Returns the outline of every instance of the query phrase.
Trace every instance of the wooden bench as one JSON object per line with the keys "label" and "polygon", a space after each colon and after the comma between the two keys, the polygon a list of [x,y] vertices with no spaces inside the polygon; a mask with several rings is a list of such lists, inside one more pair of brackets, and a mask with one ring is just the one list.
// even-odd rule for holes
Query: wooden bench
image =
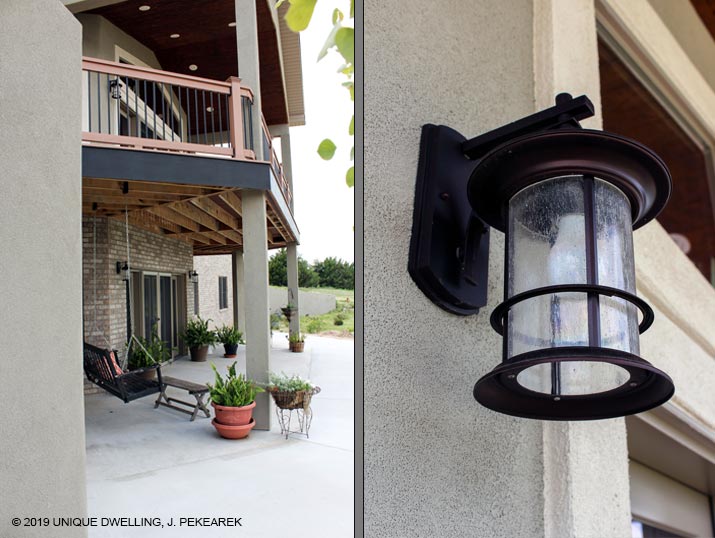
{"label": "wooden bench", "polygon": [[[203,399],[209,391],[208,386],[176,378],[166,376],[162,376],[162,382],[161,391],[159,396],[155,403],[155,408],[162,405],[191,415],[190,421],[194,421],[200,409],[205,413],[206,417],[210,417],[210,412],[207,408]],[[196,400],[195,404],[167,396],[166,389],[168,386],[177,388],[188,391],[189,395],[193,395]],[[172,405],[171,401],[189,408],[189,410]]]}

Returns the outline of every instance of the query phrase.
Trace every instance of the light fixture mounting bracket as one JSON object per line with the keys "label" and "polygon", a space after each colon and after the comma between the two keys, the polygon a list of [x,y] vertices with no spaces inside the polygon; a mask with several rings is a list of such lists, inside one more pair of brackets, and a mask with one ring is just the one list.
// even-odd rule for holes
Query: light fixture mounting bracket
{"label": "light fixture mounting bracket", "polygon": [[550,130],[580,128],[579,121],[594,115],[594,106],[586,96],[574,98],[564,92],[556,97],[556,105],[469,140],[450,127],[426,124],[422,129],[408,267],[411,277],[430,300],[446,311],[463,316],[477,314],[480,308],[486,305],[487,297],[489,247],[489,226],[472,208],[467,195],[467,188],[470,177],[483,158],[496,148],[518,137]]}

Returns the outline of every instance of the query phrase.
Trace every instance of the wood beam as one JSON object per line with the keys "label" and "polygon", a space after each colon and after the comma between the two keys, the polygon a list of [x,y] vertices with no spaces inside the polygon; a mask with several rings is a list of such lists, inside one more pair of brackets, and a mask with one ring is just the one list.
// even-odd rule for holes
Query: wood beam
{"label": "wood beam", "polygon": [[197,207],[185,201],[185,202],[172,203],[169,207],[173,210],[184,216],[197,222],[213,231],[217,231],[221,228],[219,221],[215,219]]}
{"label": "wood beam", "polygon": [[241,224],[237,218],[230,214],[213,200],[207,197],[197,198],[191,200],[190,202],[215,219],[224,224],[233,230],[238,230],[241,228]]}
{"label": "wood beam", "polygon": [[155,207],[148,210],[174,223],[194,232],[200,232],[201,228],[197,222],[176,211],[169,207],[163,206]]}

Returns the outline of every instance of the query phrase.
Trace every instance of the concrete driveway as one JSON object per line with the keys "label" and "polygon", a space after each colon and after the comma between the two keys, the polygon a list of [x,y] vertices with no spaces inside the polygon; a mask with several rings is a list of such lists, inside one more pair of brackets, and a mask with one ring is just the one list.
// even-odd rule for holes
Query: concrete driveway
{"label": "concrete driveway", "polygon": [[[333,538],[353,536],[353,340],[309,337],[303,354],[289,353],[284,333],[273,336],[271,370],[304,375],[323,389],[311,402],[314,416],[309,439],[301,435],[281,436],[274,414],[272,431],[253,431],[247,439],[232,441],[221,439],[203,413],[192,423],[188,415],[163,407],[154,410],[154,395],[126,404],[107,394],[89,395],[85,398],[88,505],[90,517],[96,517],[105,526],[89,527],[89,537],[248,537],[303,536]],[[235,359],[225,359],[217,352],[205,363],[195,363],[183,358],[161,370],[168,375],[203,383],[212,381],[211,360],[221,371]],[[238,368],[245,370],[244,347],[239,347]],[[186,393],[175,391],[175,396],[187,399]],[[226,526],[238,519],[241,526]]]}

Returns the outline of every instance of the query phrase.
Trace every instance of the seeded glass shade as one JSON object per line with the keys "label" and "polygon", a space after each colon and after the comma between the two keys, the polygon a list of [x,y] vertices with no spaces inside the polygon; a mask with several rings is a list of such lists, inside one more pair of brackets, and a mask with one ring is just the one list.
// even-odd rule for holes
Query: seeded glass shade
{"label": "seeded glass shade", "polygon": [[[540,287],[568,284],[601,284],[635,294],[635,277],[629,201],[620,189],[604,181],[576,176],[563,176],[539,182],[520,191],[509,202],[507,243],[508,253],[507,298]],[[562,292],[536,296],[514,305],[509,311],[506,327],[507,359],[520,354],[547,348],[582,346],[603,347],[638,354],[638,312],[635,306],[621,298],[601,296],[591,309],[592,327],[589,332],[589,300],[586,292]],[[609,363],[590,361],[564,361],[557,363],[535,365],[520,372],[516,381],[529,390],[561,396],[597,393],[615,389],[629,380],[629,374],[625,369]],[[598,271],[589,279],[586,247],[588,235],[595,235],[595,254]],[[593,215],[586,215],[584,187],[589,180],[594,191]]]}

